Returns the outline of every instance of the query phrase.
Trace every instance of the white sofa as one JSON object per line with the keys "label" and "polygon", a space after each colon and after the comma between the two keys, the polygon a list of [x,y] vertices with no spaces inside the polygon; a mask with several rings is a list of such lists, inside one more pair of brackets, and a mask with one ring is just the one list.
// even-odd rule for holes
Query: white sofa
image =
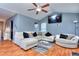
{"label": "white sofa", "polygon": [[[75,36],[71,39],[66,39],[60,38],[60,35],[56,35],[55,41],[56,39],[56,44],[57,44],[63,47],[72,48],[77,48],[78,47],[78,43],[79,37],[77,36]],[[69,37],[69,34],[68,35]],[[71,34],[70,33],[70,35],[71,35]]]}
{"label": "white sofa", "polygon": [[[13,42],[18,45],[25,50],[27,50],[37,45],[40,40],[45,40],[53,42],[54,40],[54,36],[48,37],[50,38],[43,36],[45,37],[40,36],[28,38],[23,38],[23,32],[16,32],[14,35],[14,37]],[[28,33],[29,33],[29,32],[28,31]]]}

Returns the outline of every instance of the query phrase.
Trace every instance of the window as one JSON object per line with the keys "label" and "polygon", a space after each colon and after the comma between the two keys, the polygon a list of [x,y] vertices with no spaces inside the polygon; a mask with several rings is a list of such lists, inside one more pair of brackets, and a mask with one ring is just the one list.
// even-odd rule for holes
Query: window
{"label": "window", "polygon": [[46,23],[41,23],[41,32],[46,32]]}

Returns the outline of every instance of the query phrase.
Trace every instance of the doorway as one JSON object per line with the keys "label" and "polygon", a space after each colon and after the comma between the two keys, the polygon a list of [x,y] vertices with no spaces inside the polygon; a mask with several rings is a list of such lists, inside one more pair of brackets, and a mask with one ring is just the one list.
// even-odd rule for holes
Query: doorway
{"label": "doorway", "polygon": [[12,41],[13,39],[13,20],[11,20],[11,33],[10,31],[11,35],[11,37],[10,35]]}
{"label": "doorway", "polygon": [[3,22],[0,21],[0,40],[1,42],[4,38],[3,33],[4,32],[3,29]]}

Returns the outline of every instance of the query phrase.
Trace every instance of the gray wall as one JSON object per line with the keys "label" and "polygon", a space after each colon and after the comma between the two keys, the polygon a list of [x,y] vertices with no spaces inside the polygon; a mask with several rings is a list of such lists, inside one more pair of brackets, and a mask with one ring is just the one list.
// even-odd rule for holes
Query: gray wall
{"label": "gray wall", "polygon": [[35,31],[34,24],[34,23],[39,21],[36,20],[22,15],[16,15],[14,18],[14,30],[19,32],[28,31]]}
{"label": "gray wall", "polygon": [[[47,17],[38,22],[38,21],[34,19],[21,15],[17,15],[13,18],[14,22],[14,30],[22,32],[25,31],[35,31],[34,24],[36,22],[37,22],[40,24],[44,22],[46,22],[47,24],[47,31],[50,32],[55,35],[58,34],[62,33],[66,33],[69,34],[67,33],[71,34],[75,34],[75,30],[75,26],[73,22],[75,19],[79,20],[79,14],[71,13],[63,13],[62,16],[62,23],[60,23],[56,24],[58,23],[48,24],[48,19]],[[76,34],[79,35],[79,22],[76,27],[76,31],[77,33]],[[41,28],[41,27],[40,26],[40,28]]]}
{"label": "gray wall", "polygon": [[[60,23],[56,24],[58,23],[48,24],[48,19],[47,17],[42,20],[39,22],[40,24],[44,22],[46,22],[47,24],[47,31],[55,35],[58,34],[62,33],[66,33],[67,35],[67,33],[71,34],[75,34],[75,26],[73,22],[75,19],[79,20],[79,14],[71,13],[63,13],[62,16],[62,23]],[[79,25],[78,23],[76,29],[77,35],[79,35]]]}

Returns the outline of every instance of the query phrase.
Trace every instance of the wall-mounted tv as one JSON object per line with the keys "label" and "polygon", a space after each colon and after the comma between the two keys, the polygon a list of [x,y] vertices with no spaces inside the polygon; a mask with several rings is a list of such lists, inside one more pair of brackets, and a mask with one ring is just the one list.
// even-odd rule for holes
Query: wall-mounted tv
{"label": "wall-mounted tv", "polygon": [[62,14],[60,13],[55,13],[49,16],[48,17],[48,23],[61,23],[62,21]]}

